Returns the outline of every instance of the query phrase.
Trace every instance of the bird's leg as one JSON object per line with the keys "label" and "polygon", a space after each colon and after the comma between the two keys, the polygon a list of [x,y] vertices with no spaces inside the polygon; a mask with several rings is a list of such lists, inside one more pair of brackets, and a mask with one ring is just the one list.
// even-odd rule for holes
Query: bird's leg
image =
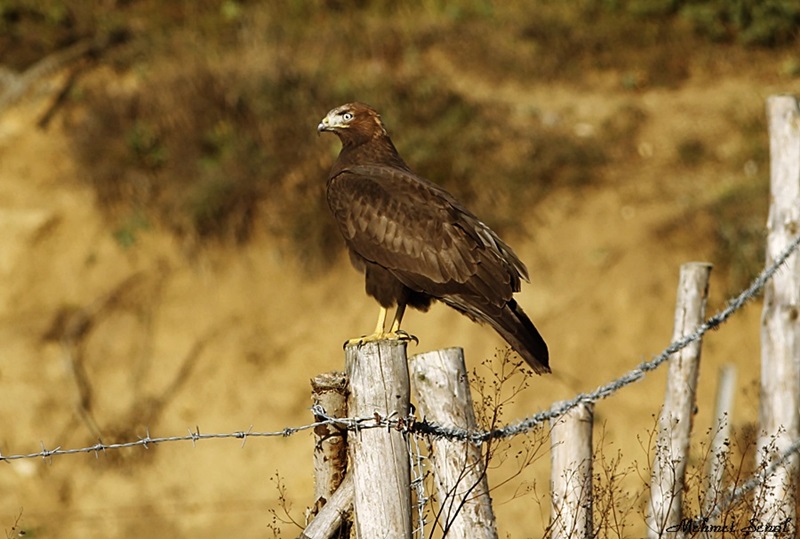
{"label": "bird's leg", "polygon": [[386,334],[384,328],[388,310],[386,307],[381,306],[379,312],[378,319],[374,333],[357,338],[349,339],[344,343],[344,347],[355,345],[359,346],[365,343],[383,340],[391,337],[391,335]]}
{"label": "bird's leg", "polygon": [[382,306],[381,305],[379,313],[377,324],[373,335],[380,335],[384,334],[384,330],[388,309]]}
{"label": "bird's leg", "polygon": [[399,303],[397,307],[391,328],[389,333],[396,333],[400,331],[400,327],[404,314],[406,307],[406,303]]}
{"label": "bird's leg", "polygon": [[399,339],[403,340],[414,341],[417,345],[419,342],[417,337],[406,332],[400,329],[400,326],[405,312],[406,306],[405,302],[398,303],[398,304],[391,328],[389,333]]}
{"label": "bird's leg", "polygon": [[385,323],[388,310],[381,305],[375,330],[373,334],[347,340],[344,344],[345,347],[352,345],[360,346],[368,342],[372,342],[389,339],[410,340],[418,342],[417,338],[399,329],[403,316],[406,307],[404,303],[400,303],[397,308],[390,332],[385,333]]}

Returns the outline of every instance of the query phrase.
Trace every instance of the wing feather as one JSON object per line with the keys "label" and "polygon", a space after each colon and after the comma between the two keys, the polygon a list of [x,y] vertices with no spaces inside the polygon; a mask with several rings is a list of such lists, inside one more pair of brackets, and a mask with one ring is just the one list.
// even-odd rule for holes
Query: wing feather
{"label": "wing feather", "polygon": [[441,198],[434,190],[421,188],[413,182],[419,179],[403,171],[379,167],[362,167],[370,170],[344,170],[329,181],[328,198],[335,217],[349,246],[367,260],[391,269],[419,272],[436,282],[467,279],[476,267],[468,247],[440,249],[441,244],[459,245],[469,238],[447,237],[458,232],[453,225],[453,213],[447,201]]}
{"label": "wing feather", "polygon": [[483,223],[463,207],[446,191],[406,170],[388,166],[359,165],[342,168],[328,182],[328,200],[336,220],[350,248],[367,260],[390,270],[409,288],[439,297],[447,293],[463,292],[469,295],[479,295],[492,301],[508,301],[519,287],[520,278],[526,275],[524,266],[510,249]]}

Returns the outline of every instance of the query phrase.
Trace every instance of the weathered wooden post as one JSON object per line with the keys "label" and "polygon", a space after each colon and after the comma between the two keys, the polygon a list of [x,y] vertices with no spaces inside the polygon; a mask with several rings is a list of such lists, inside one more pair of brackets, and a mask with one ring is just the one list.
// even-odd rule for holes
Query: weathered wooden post
{"label": "weathered wooden post", "polygon": [[[682,498],[684,487],[684,478],[695,406],[695,397],[701,349],[701,339],[681,349],[670,358],[665,400],[659,419],[651,481],[650,500],[647,514],[648,538],[681,537],[680,533],[666,532],[677,528],[682,520]],[[688,263],[681,266],[673,336],[674,342],[694,332],[704,321],[709,278],[711,267],[708,263]]]}
{"label": "weathered wooden post", "polygon": [[[315,428],[314,468],[315,472],[315,505],[321,508],[341,484],[347,467],[347,431],[341,427],[334,425],[323,425]],[[343,372],[334,371],[319,375],[311,380],[312,390],[312,395],[315,405],[322,407],[328,417],[347,418],[347,379]],[[320,417],[314,419],[320,421]]]}
{"label": "weathered wooden post", "polygon": [[[798,416],[800,404],[800,262],[800,256],[794,253],[766,285],[762,318],[760,422],[760,432],[758,442],[758,465],[768,465],[800,435]],[[769,123],[771,180],[766,262],[769,266],[800,232],[800,112],[797,98],[793,96],[770,96],[766,104]],[[796,531],[796,491],[798,484],[798,456],[794,455],[756,490],[754,504],[756,510],[755,519],[759,522],[776,525],[785,521]],[[754,537],[765,537],[769,534],[757,532]]]}
{"label": "weathered wooden post", "polygon": [[[565,414],[551,421],[551,489],[552,493],[551,522],[552,539],[580,538],[585,539],[593,538],[592,508],[592,456],[593,404],[585,403],[574,407]],[[553,408],[559,407],[561,403],[554,403]]]}
{"label": "weathered wooden post", "polygon": [[[431,442],[435,483],[439,510],[437,518],[445,537],[453,539],[497,539],[497,534],[486,475],[485,464],[482,459],[480,447],[473,442],[433,438]],[[411,358],[410,365],[420,413],[423,417],[437,424],[453,426],[472,431],[478,430],[462,348],[450,348],[417,355]]]}
{"label": "weathered wooden post", "polygon": [[354,492],[353,474],[347,474],[337,489],[330,497],[311,522],[300,535],[297,539],[326,539],[342,537],[343,532],[345,537],[350,537],[350,534],[343,530],[343,525],[346,527],[353,523],[348,521],[348,517],[352,515]]}
{"label": "weathered wooden post", "polygon": [[[410,539],[412,531],[411,513],[410,463],[406,434],[395,429],[369,428],[351,432],[348,436],[350,469],[354,482],[354,504],[356,533],[359,539],[385,538],[390,539]],[[385,340],[346,347],[346,370],[350,385],[348,412],[353,417],[407,418],[409,414],[409,381],[405,342],[398,340]]]}
{"label": "weathered wooden post", "polygon": [[708,516],[720,505],[724,492],[724,479],[725,465],[728,460],[730,435],[732,422],[733,402],[737,371],[735,366],[731,364],[720,366],[713,425],[707,474],[708,481],[703,506],[702,516]]}
{"label": "weathered wooden post", "polygon": [[[339,425],[320,425],[314,429],[315,444],[314,449],[314,466],[315,476],[314,505],[311,511],[315,518],[302,534],[300,539],[316,539],[329,536],[337,530],[328,528],[332,526],[346,526],[340,534],[349,536],[349,524],[345,516],[352,505],[352,479],[336,500],[348,504],[327,512],[320,517],[320,510],[330,502],[342,483],[347,467],[347,431]],[[311,380],[313,403],[324,410],[327,417],[347,418],[347,378],[343,372],[334,371],[321,374]],[[349,499],[341,499],[348,489],[350,493]],[[322,417],[315,417],[315,421],[320,421]]]}

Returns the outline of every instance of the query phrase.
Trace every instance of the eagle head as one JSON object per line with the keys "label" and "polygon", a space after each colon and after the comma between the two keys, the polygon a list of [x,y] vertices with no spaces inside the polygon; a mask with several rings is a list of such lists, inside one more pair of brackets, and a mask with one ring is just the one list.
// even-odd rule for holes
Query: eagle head
{"label": "eagle head", "polygon": [[379,115],[375,109],[364,103],[355,102],[346,104],[332,109],[322,120],[317,127],[319,133],[326,131],[335,133],[340,139],[344,145],[363,143],[371,139],[381,137],[387,134]]}

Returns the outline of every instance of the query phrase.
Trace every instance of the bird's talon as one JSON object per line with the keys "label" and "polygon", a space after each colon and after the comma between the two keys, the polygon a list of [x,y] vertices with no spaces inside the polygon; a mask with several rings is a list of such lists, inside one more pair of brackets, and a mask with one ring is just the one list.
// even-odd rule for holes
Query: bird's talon
{"label": "bird's talon", "polygon": [[345,349],[349,346],[355,346],[359,348],[368,343],[386,340],[398,340],[404,342],[408,342],[412,341],[418,345],[419,341],[417,337],[408,333],[402,329],[387,333],[377,333],[356,338],[349,339],[343,343],[343,348]]}
{"label": "bird's talon", "polygon": [[420,344],[418,338],[414,335],[410,334],[403,330],[396,330],[394,333],[397,339],[399,340],[408,342],[413,341],[416,345]]}
{"label": "bird's talon", "polygon": [[345,349],[349,346],[355,346],[358,348],[362,347],[367,341],[368,343],[369,336],[361,336],[363,337],[354,338],[346,340],[343,344],[343,349]]}

